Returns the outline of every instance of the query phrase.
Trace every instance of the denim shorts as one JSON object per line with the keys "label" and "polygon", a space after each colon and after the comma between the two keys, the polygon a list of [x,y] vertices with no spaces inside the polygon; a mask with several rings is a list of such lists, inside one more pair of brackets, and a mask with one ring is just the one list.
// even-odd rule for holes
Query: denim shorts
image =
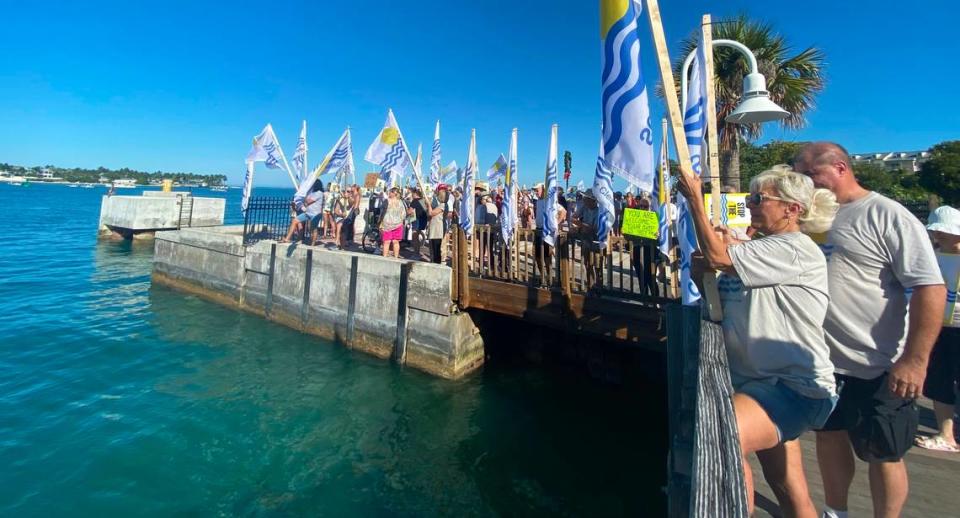
{"label": "denim shorts", "polygon": [[782,381],[772,384],[767,381],[759,380],[750,380],[736,387],[736,392],[748,395],[760,405],[771,419],[777,429],[780,442],[796,439],[806,431],[821,427],[827,420],[837,403],[837,396],[820,399],[808,398],[787,387]]}
{"label": "denim shorts", "polygon": [[297,215],[296,219],[301,223],[306,223],[309,219],[314,226],[318,226],[321,220],[321,216],[317,215],[312,218],[305,213],[300,213],[302,214]]}

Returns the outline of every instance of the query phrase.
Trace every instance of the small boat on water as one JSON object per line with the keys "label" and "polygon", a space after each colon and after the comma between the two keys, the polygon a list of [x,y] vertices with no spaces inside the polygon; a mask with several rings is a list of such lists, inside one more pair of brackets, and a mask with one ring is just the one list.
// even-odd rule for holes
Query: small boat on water
{"label": "small boat on water", "polygon": [[209,190],[216,192],[227,192],[229,187],[225,186],[213,186],[209,188],[211,189]]}
{"label": "small boat on water", "polygon": [[83,184],[81,187],[83,188],[90,189],[96,187],[92,184]]}

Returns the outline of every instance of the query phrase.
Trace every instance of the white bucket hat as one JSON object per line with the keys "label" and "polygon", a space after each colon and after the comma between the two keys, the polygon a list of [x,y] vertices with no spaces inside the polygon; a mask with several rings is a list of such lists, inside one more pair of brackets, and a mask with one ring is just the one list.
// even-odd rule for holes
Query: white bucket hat
{"label": "white bucket hat", "polygon": [[938,231],[955,235],[960,235],[960,210],[949,206],[942,206],[929,213],[927,229],[930,231]]}

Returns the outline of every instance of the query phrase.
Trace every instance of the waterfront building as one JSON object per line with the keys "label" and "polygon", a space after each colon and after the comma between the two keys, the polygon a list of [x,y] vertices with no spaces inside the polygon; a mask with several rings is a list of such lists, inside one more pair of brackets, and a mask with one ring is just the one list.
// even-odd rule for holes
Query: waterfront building
{"label": "waterfront building", "polygon": [[886,170],[891,171],[900,170],[911,173],[919,172],[921,164],[930,158],[931,155],[929,151],[913,151],[909,152],[887,152],[856,154],[852,154],[853,165],[868,163],[883,166]]}

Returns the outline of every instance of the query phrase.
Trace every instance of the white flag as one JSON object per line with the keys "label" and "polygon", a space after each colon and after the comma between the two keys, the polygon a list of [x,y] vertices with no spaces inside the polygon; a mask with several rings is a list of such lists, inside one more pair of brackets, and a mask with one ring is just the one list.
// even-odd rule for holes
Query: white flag
{"label": "white flag", "polygon": [[503,241],[508,247],[511,243],[512,239],[518,220],[517,215],[517,187],[518,183],[517,166],[517,130],[515,127],[511,133],[508,155],[507,167],[505,175],[504,192],[504,197],[501,208],[501,233]]}
{"label": "white flag", "polygon": [[557,161],[558,131],[558,124],[552,124],[546,167],[544,187],[545,203],[537,205],[545,208],[543,215],[537,214],[537,219],[542,217],[541,224],[543,242],[550,246],[554,246],[558,230],[557,220],[559,208],[558,195],[559,186]]}
{"label": "white flag", "polygon": [[487,170],[486,174],[488,182],[493,182],[503,178],[506,172],[507,166],[507,161],[502,152],[492,166]]}
{"label": "white flag", "polygon": [[440,123],[439,119],[436,123],[435,134],[432,148],[430,169],[431,173],[430,178],[430,183],[434,186],[440,183],[442,178],[441,163],[440,132]]}
{"label": "white flag", "polygon": [[[685,137],[690,151],[694,173],[700,175],[706,170],[706,163],[703,159],[706,155],[707,147],[706,143],[705,86],[703,80],[705,74],[703,54],[703,44],[698,47],[683,109]],[[697,305],[702,296],[691,276],[691,259],[698,247],[694,224],[685,198],[678,193],[677,198],[677,233],[680,257],[680,279],[681,297],[683,305]]]}
{"label": "white flag", "polygon": [[306,136],[306,121],[304,120],[302,124],[302,127],[295,152],[292,158],[297,174],[297,179],[301,183],[308,174],[306,161],[308,148],[307,149]]}
{"label": "white flag", "polygon": [[[347,168],[348,163],[352,161],[352,146],[350,129],[347,128],[316,169],[299,185],[295,200],[304,198],[311,192],[311,188],[317,178],[327,173],[340,171]],[[348,165],[352,168],[352,163]]]}
{"label": "white flag", "polygon": [[[605,247],[609,233],[612,228],[615,221],[615,211],[613,199],[613,191],[612,187],[614,172],[607,167],[606,162],[602,156],[598,156],[592,191],[598,205],[598,216],[596,241],[600,243],[601,247]],[[604,143],[601,140],[601,149]]]}
{"label": "white flag", "polygon": [[404,166],[413,161],[407,150],[392,110],[388,110],[386,121],[381,131],[369,147],[365,155],[365,160],[379,166],[383,173],[402,174]]}
{"label": "white flag", "polygon": [[267,124],[258,136],[254,137],[252,147],[247,156],[246,161],[251,162],[264,162],[268,168],[279,169],[285,169],[285,160],[277,138],[271,124]]}
{"label": "white flag", "polygon": [[469,237],[471,233],[473,226],[475,198],[474,197],[474,190],[475,180],[478,169],[478,163],[476,153],[476,130],[472,129],[468,152],[467,164],[464,171],[463,184],[463,191],[461,199],[460,216],[460,226]]}
{"label": "white flag", "polygon": [[654,159],[653,140],[649,116],[648,94],[643,77],[640,56],[640,41],[637,31],[637,20],[643,7],[636,1],[601,0],[602,88],[603,151],[601,156],[605,162],[603,169],[611,172],[647,191],[651,191],[654,175]]}

